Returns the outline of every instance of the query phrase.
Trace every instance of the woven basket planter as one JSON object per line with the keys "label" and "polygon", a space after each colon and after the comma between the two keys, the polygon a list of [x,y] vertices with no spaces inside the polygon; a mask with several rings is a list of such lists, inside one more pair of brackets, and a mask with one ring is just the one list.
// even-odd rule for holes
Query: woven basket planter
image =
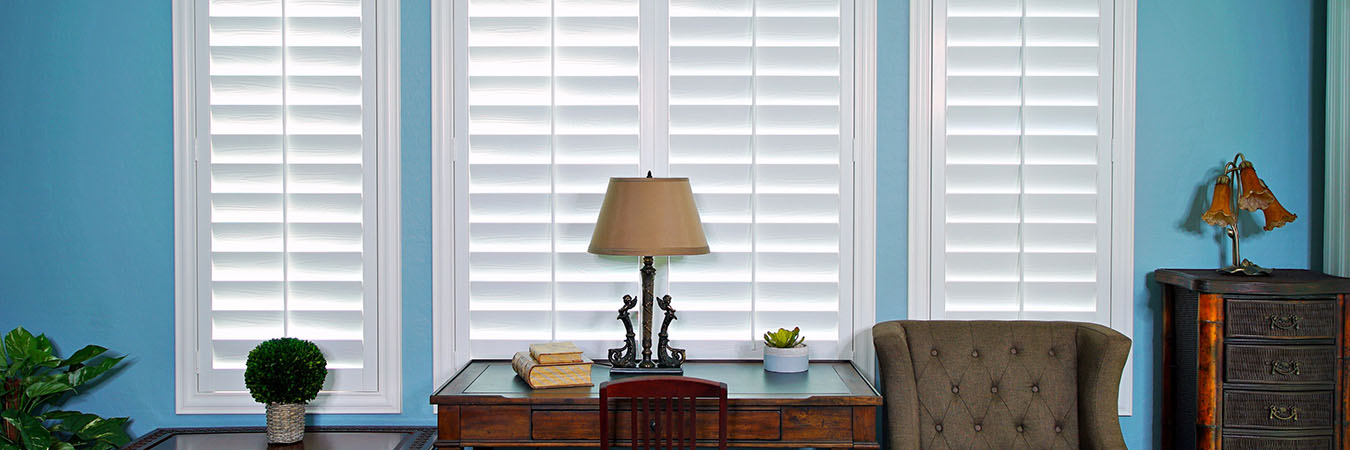
{"label": "woven basket planter", "polygon": [[269,444],[289,444],[301,441],[304,435],[305,427],[305,404],[289,404],[267,403],[266,408],[266,436]]}

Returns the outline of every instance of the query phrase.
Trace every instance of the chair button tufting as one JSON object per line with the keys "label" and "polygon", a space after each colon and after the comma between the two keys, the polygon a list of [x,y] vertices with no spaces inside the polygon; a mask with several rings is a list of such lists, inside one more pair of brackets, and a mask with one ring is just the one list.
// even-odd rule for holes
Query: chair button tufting
{"label": "chair button tufting", "polygon": [[1038,385],[1034,385],[1030,388],[1033,393],[1037,393],[1039,392],[1039,388]]}
{"label": "chair button tufting", "polygon": [[1019,425],[1015,428],[1018,433],[1020,433],[1024,432],[1024,427],[1021,425]]}
{"label": "chair button tufting", "polygon": [[943,430],[943,428],[941,424],[934,425],[937,432],[942,432]]}
{"label": "chair button tufting", "polygon": [[995,386],[991,386],[990,391],[992,393],[996,393],[998,392],[998,388],[995,384]]}
{"label": "chair button tufting", "polygon": [[959,393],[959,387],[955,385],[953,385],[951,389],[951,391],[954,395],[955,394]]}
{"label": "chair button tufting", "polygon": [[980,432],[982,429],[981,425],[980,424],[976,424],[974,425],[974,429],[976,432]]}
{"label": "chair button tufting", "polygon": [[971,356],[977,358],[979,357],[979,353],[976,349],[971,352]]}
{"label": "chair button tufting", "polygon": [[1048,352],[1049,356],[1055,356],[1055,351],[1054,349],[1050,349]]}
{"label": "chair button tufting", "polygon": [[1060,426],[1056,426],[1055,425],[1054,430],[1056,433],[1060,433],[1062,432],[1062,428]]}
{"label": "chair button tufting", "polygon": [[1014,355],[1015,355],[1019,352],[1018,351],[1016,347],[1012,347],[1011,349],[1010,347],[1010,353]]}
{"label": "chair button tufting", "polygon": [[937,349],[933,349],[930,351],[930,355],[933,356],[938,356],[939,353]]}

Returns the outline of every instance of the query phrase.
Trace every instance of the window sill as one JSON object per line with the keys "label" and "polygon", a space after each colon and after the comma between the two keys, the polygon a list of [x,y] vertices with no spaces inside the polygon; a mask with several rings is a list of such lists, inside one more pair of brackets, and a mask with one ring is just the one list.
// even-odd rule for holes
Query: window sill
{"label": "window sill", "polygon": [[[382,393],[320,393],[318,397],[306,407],[306,413],[333,414],[398,414],[402,412],[401,401],[398,395]],[[176,414],[265,414],[265,405],[255,402],[247,392],[229,392],[227,393],[191,393],[179,395],[176,410]]]}

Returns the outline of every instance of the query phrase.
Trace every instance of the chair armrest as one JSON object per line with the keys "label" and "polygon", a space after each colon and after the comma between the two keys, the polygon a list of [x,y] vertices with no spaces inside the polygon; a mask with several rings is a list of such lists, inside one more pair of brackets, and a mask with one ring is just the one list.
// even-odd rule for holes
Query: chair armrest
{"label": "chair armrest", "polygon": [[905,330],[900,321],[889,321],[873,325],[872,332],[878,365],[880,369],[885,408],[885,418],[886,448],[890,450],[916,450],[920,449],[918,429],[918,401],[914,369]]}
{"label": "chair armrest", "polygon": [[1118,396],[1122,374],[1131,346],[1130,339],[1110,328],[1095,324],[1082,323],[1078,325],[1076,340],[1078,348],[1078,380],[1080,447],[1089,450],[1126,450],[1118,416]]}

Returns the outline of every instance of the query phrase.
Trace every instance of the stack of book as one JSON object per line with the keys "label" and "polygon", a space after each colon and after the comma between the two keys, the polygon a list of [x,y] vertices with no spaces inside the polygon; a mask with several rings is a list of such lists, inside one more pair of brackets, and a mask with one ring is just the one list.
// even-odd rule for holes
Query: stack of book
{"label": "stack of book", "polygon": [[553,342],[555,343],[531,344],[528,352],[523,351],[515,354],[511,365],[517,374],[533,389],[539,389],[584,386],[591,386],[591,362],[584,358],[581,350],[571,342]]}

